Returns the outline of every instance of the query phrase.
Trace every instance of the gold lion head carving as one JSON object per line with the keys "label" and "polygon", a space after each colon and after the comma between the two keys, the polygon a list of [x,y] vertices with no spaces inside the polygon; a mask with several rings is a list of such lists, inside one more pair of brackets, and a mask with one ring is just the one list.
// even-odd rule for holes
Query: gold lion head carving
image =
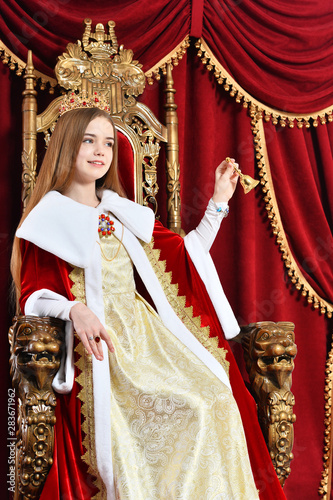
{"label": "gold lion head carving", "polygon": [[258,389],[266,386],[265,392],[281,388],[290,389],[291,383],[291,374],[294,368],[294,359],[297,353],[297,348],[295,343],[294,324],[290,322],[276,322],[267,321],[251,324],[242,329],[243,333],[242,342],[247,369],[251,382],[254,382]]}

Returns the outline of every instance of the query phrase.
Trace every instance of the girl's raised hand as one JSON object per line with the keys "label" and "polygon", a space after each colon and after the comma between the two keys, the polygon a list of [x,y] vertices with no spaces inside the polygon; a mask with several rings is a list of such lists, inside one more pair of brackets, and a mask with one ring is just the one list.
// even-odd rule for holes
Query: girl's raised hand
{"label": "girl's raised hand", "polygon": [[228,202],[233,195],[236,188],[239,175],[234,169],[234,164],[237,168],[238,166],[234,159],[230,159],[229,163],[225,160],[218,166],[215,172],[215,184],[214,189],[213,200],[215,203],[224,202]]}

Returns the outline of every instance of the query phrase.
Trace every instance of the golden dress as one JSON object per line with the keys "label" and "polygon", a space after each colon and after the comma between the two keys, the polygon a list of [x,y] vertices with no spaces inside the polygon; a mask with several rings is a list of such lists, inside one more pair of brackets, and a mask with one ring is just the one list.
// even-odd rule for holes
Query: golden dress
{"label": "golden dress", "polygon": [[251,470],[242,424],[237,405],[229,389],[186,347],[165,327],[156,312],[136,291],[132,263],[126,250],[116,236],[100,239],[102,258],[102,283],[106,326],[115,348],[115,353],[109,353],[111,385],[111,426],[112,452],[116,497],[122,500],[249,500],[258,498]]}

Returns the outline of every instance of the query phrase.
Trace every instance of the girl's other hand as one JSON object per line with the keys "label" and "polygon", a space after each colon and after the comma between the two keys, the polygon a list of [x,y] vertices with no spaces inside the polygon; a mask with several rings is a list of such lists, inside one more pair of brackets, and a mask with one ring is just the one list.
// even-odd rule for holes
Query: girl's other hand
{"label": "girl's other hand", "polygon": [[70,319],[72,320],[74,329],[78,335],[89,354],[93,354],[98,360],[103,360],[103,352],[102,345],[100,341],[102,339],[105,341],[110,351],[114,353],[114,347],[108,334],[104,327],[95,314],[83,303],[78,303],[73,306],[70,311]]}

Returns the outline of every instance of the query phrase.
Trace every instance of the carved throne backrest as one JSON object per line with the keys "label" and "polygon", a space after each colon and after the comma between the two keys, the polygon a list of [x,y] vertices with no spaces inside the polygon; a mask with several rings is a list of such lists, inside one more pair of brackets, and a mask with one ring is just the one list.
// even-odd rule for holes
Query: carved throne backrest
{"label": "carved throne backrest", "polygon": [[[157,209],[156,195],[158,190],[156,164],[159,154],[161,141],[166,143],[168,135],[167,127],[161,124],[146,105],[138,102],[136,98],[143,93],[145,86],[145,75],[138,61],[133,60],[133,51],[118,45],[114,29],[115,25],[113,21],[108,21],[108,34],[105,30],[103,24],[98,23],[93,33],[90,19],[84,19],[85,30],[81,40],[67,45],[66,52],[59,56],[55,69],[55,74],[59,85],[68,92],[78,91],[88,97],[93,97],[95,92],[102,94],[106,99],[120,139],[120,151],[125,151],[125,142],[131,149],[134,167],[132,172],[128,171],[128,160],[124,166],[120,158],[120,175],[125,185],[129,183],[129,197],[141,204],[150,205],[156,213]],[[35,77],[31,54],[30,54],[25,74],[26,86],[23,102],[23,140],[24,144],[23,159],[26,158],[26,175],[23,175],[23,201],[25,206],[35,184],[37,167],[36,160],[36,133],[43,132],[47,144],[58,119],[62,96],[55,98],[45,111],[37,115],[37,107],[35,99],[34,81]]]}

